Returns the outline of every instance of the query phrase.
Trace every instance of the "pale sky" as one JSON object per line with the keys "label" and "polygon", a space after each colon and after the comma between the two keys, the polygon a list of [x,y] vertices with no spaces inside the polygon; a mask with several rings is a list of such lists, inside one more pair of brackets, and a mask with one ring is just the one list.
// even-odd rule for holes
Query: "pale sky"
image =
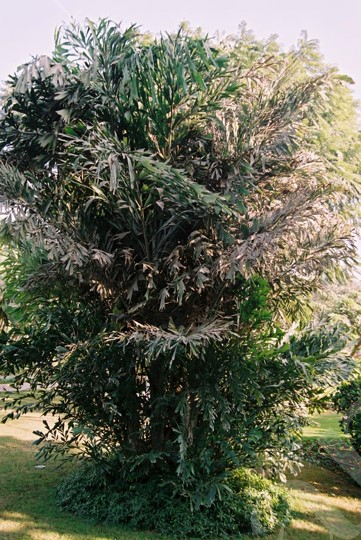
{"label": "pale sky", "polygon": [[235,34],[240,23],[245,20],[248,27],[253,30],[258,38],[265,38],[272,34],[278,34],[280,42],[287,48],[296,43],[302,30],[306,30],[310,38],[319,40],[321,48],[327,63],[338,66],[342,72],[351,76],[355,81],[354,91],[357,97],[361,100],[361,0],[181,0],[125,0],[14,0],[0,3],[0,80],[4,80],[17,66],[31,59],[31,55],[49,54],[52,50],[54,28],[65,22],[69,22],[72,17],[81,22],[87,17],[95,21],[101,17],[108,17],[118,22],[123,21],[124,26],[134,23],[141,25],[145,31],[156,33],[162,30],[171,31],[176,29],[181,21],[189,21],[192,27],[201,27],[211,35],[217,30]]}

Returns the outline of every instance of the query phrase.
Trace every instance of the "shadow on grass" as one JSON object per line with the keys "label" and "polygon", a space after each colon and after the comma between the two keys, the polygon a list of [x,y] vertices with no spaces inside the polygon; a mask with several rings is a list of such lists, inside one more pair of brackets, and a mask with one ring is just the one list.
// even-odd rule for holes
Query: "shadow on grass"
{"label": "shadow on grass", "polygon": [[340,479],[336,474],[318,467],[313,466],[307,468],[297,479],[291,480],[287,484],[294,500],[294,521],[290,530],[290,536],[285,535],[279,538],[301,539],[305,540],[309,538],[329,539],[336,538],[347,540],[355,540],[360,538],[361,532],[361,514],[360,487],[344,479]]}
{"label": "shadow on grass", "polygon": [[301,473],[297,478],[312,485],[322,494],[328,495],[333,497],[337,496],[350,497],[357,499],[361,499],[361,486],[351,478],[349,474],[345,471],[336,469],[333,471],[319,466],[306,464]]}

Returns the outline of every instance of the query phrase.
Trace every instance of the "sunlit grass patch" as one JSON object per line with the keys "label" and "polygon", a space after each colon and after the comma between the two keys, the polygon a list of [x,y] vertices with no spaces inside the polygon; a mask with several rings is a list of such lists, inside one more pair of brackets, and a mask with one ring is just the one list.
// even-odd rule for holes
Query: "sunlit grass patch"
{"label": "sunlit grass patch", "polygon": [[[36,430],[41,429],[42,425],[42,421],[45,417],[42,416],[41,413],[35,412],[33,413],[29,413],[24,417],[14,421],[9,420],[4,424],[0,424],[0,436],[9,438],[9,437],[13,438],[17,440],[28,441],[33,441],[37,438],[32,432]],[[12,443],[6,442],[7,446]]]}
{"label": "sunlit grass patch", "polygon": [[304,439],[340,439],[349,438],[349,435],[345,435],[342,431],[339,423],[342,416],[334,412],[327,412],[320,414],[315,414],[312,418],[313,425],[306,427],[303,435]]}
{"label": "sunlit grass patch", "polygon": [[293,500],[293,506],[295,513],[295,519],[290,530],[295,534],[288,537],[302,540],[312,538],[327,539],[332,538],[355,539],[361,537],[361,487],[330,471],[313,466],[307,466],[300,477],[292,480],[288,484]]}

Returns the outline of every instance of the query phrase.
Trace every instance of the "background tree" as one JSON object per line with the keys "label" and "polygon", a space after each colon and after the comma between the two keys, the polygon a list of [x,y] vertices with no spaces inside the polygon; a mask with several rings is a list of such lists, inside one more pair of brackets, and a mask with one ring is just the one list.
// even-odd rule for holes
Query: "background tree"
{"label": "background tree", "polygon": [[314,312],[316,324],[323,325],[330,327],[338,327],[343,337],[344,342],[349,351],[351,356],[358,357],[361,344],[361,294],[359,278],[343,283],[338,283],[328,287],[327,290],[321,290],[316,294],[312,304]]}
{"label": "background tree", "polygon": [[226,471],[240,464],[282,472],[297,450],[295,439],[305,421],[306,404],[315,399],[315,386],[336,380],[342,370],[330,370],[340,349],[333,336],[289,338],[286,333],[325,274],[332,273],[340,260],[346,268],[354,260],[353,232],[358,194],[358,133],[349,125],[354,152],[351,160],[345,153],[332,160],[333,150],[320,136],[332,122],[340,126],[333,109],[338,93],[349,95],[337,71],[310,65],[305,46],[286,54],[278,51],[273,40],[259,44],[247,34],[220,44],[184,31],[157,39],[141,35],[135,26],[124,31],[107,21],[62,29],[52,58],[40,57],[23,67],[10,79],[0,122],[0,200],[13,211],[4,226],[4,237],[18,249],[9,256],[5,273],[5,308],[14,325],[1,352],[4,369],[28,380],[37,396],[37,407],[59,419],[40,433],[43,456],[76,448],[80,456],[90,458],[105,470],[145,477],[155,471],[209,505],[220,492]]}

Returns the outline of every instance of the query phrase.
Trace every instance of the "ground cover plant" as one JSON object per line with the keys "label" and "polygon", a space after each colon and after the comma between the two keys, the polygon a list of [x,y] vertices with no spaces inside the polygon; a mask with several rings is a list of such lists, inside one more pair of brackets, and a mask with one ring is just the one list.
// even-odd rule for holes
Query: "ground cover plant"
{"label": "ground cover plant", "polygon": [[[307,422],[308,410],[321,405],[327,389],[349,374],[353,362],[344,353],[338,329],[316,328],[294,331],[305,312],[309,296],[327,276],[334,276],[354,260],[353,232],[359,189],[359,137],[346,78],[322,64],[313,45],[303,40],[296,51],[282,53],[273,39],[260,44],[248,32],[219,44],[183,29],[177,34],[154,39],[133,27],[123,30],[107,20],[61,30],[52,58],[42,56],[20,69],[9,81],[0,120],[0,199],[11,210],[2,230],[8,253],[2,265],[4,278],[1,371],[31,385],[33,401],[24,403],[16,396],[5,420],[36,409],[51,417],[37,433],[41,458],[58,454],[84,460],[96,470],[97,488],[103,487],[103,499],[118,489],[118,522],[129,523],[130,508],[122,509],[122,493],[128,493],[134,507],[138,504],[138,526],[146,527],[146,509],[153,516],[171,495],[173,517],[189,515],[191,523],[186,534],[202,536],[201,515],[218,516],[214,531],[218,534],[241,533],[262,521],[258,532],[270,532],[287,523],[288,512],[282,490],[257,476],[261,471],[284,481],[287,470],[297,470],[300,433]],[[61,487],[60,498],[71,507],[88,486],[70,479]],[[139,503],[139,489],[149,487],[151,508]],[[269,504],[260,521],[259,491]],[[102,494],[93,497],[95,514],[101,514]],[[160,500],[152,495],[157,484]]]}

